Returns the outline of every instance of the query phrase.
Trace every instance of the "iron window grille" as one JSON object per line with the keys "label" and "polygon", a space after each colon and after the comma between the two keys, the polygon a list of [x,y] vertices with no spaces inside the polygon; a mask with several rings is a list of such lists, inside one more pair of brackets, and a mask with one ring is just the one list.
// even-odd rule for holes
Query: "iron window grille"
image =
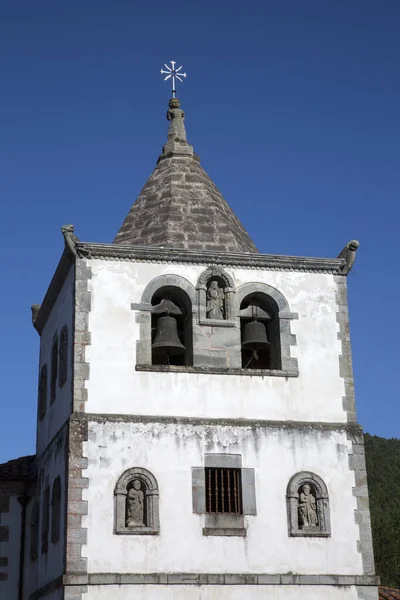
{"label": "iron window grille", "polygon": [[205,467],[206,512],[217,514],[230,514],[243,515],[241,469],[227,468],[209,468]]}

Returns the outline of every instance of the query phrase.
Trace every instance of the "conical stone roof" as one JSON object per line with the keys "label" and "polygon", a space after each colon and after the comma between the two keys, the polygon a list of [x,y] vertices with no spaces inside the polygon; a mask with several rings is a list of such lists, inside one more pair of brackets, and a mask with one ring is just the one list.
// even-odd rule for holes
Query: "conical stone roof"
{"label": "conical stone roof", "polygon": [[215,185],[201,166],[198,157],[194,154],[192,146],[187,143],[184,123],[184,113],[180,108],[179,99],[170,99],[167,117],[170,122],[167,141],[156,167],[130,210],[114,240],[115,244],[142,246],[151,246],[216,251],[259,253],[248,234]]}

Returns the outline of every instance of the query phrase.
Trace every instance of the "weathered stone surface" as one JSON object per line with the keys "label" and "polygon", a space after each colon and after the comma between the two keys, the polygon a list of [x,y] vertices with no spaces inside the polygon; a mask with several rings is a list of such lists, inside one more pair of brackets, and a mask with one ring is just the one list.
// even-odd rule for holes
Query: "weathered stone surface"
{"label": "weathered stone surface", "polygon": [[128,214],[114,241],[115,244],[138,246],[158,246],[176,248],[258,253],[257,249],[246,231],[221,194],[199,163],[198,158],[192,153],[182,153],[178,147],[172,149],[161,156],[157,165]]}

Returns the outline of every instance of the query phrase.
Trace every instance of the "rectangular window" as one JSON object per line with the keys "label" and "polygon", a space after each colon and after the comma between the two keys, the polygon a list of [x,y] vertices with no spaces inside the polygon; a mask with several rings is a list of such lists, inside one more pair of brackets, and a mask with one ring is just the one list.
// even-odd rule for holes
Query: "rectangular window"
{"label": "rectangular window", "polygon": [[241,469],[233,468],[209,468],[205,467],[206,513],[223,514],[230,514],[243,515]]}
{"label": "rectangular window", "polygon": [[57,334],[53,337],[53,342],[51,356],[51,381],[50,400],[50,404],[54,403],[56,398],[56,394],[58,371],[58,338]]}

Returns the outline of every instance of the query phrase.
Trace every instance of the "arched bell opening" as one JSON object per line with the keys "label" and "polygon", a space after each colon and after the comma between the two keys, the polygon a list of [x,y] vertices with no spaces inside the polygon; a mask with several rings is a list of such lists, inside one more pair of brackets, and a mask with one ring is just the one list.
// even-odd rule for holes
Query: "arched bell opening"
{"label": "arched bell opening", "polygon": [[241,344],[242,368],[247,369],[268,369],[281,370],[281,352],[279,318],[278,314],[279,310],[278,306],[274,299],[263,293],[255,292],[245,297],[242,301],[240,307]]}
{"label": "arched bell opening", "polygon": [[156,291],[152,298],[151,327],[152,353],[152,365],[192,366],[193,362],[192,335],[192,311],[191,302],[187,294],[179,288],[172,286],[165,286]]}

